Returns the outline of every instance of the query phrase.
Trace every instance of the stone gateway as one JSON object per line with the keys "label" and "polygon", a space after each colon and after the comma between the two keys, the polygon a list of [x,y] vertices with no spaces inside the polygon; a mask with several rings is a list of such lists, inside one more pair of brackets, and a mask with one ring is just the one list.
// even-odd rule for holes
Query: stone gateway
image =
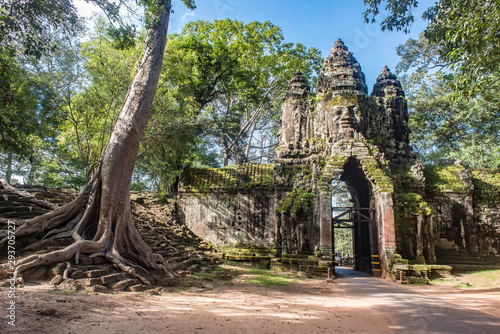
{"label": "stone gateway", "polygon": [[[299,270],[312,270],[311,261],[321,267],[332,266],[334,250],[333,229],[341,223],[353,229],[355,268],[377,275],[389,276],[391,265],[405,258],[415,263],[458,262],[463,261],[498,262],[500,249],[500,204],[497,185],[500,178],[494,171],[473,171],[460,164],[422,166],[409,144],[409,136],[407,103],[401,84],[388,68],[384,67],[369,96],[362,68],[339,38],[326,59],[318,79],[316,95],[312,93],[306,80],[299,71],[291,78],[283,100],[275,163],[271,165],[246,164],[222,169],[189,168],[184,171],[179,187],[178,212],[180,221],[200,236],[220,246],[240,243],[267,248],[275,259],[286,259],[287,264],[296,261]],[[333,183],[344,181],[350,193],[351,206],[343,208],[332,207]]]}

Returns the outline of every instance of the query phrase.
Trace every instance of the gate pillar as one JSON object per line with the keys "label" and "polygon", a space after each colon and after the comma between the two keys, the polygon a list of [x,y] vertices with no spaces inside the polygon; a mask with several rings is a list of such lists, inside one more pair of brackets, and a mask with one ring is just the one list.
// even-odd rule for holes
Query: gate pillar
{"label": "gate pillar", "polygon": [[320,207],[320,249],[322,256],[326,260],[331,261],[333,248],[332,241],[332,218],[331,191],[329,188],[328,191],[322,190],[320,193],[320,197],[319,201]]}

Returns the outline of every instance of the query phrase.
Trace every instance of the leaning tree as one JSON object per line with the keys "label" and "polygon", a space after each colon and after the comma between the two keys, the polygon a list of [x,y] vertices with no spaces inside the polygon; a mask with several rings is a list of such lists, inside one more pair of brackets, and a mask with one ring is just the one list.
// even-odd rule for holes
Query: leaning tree
{"label": "leaning tree", "polygon": [[[147,284],[147,280],[136,273],[138,267],[161,270],[167,274],[172,275],[166,268],[162,256],[153,253],[133,224],[130,203],[130,187],[138,150],[153,102],[164,56],[169,21],[171,10],[171,0],[140,0],[146,9],[148,36],[141,60],[138,66],[113,130],[93,177],[74,201],[44,215],[24,221],[20,221],[16,234],[17,238],[55,229],[64,230],[61,226],[65,226],[67,231],[60,236],[70,233],[74,242],[65,248],[47,253],[30,255],[18,261],[14,273],[15,278],[22,282],[21,273],[34,267],[68,261],[73,258],[78,263],[79,254],[100,254],[119,268]],[[0,246],[5,245],[8,240],[7,233],[3,230],[0,234]],[[194,0],[181,0],[188,8],[195,9]],[[7,272],[8,268],[5,263],[0,269]]]}

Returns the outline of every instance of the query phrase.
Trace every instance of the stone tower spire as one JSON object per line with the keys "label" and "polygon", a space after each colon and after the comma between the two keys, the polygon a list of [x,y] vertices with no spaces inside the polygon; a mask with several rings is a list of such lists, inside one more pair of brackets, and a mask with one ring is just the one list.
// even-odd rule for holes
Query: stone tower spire
{"label": "stone tower spire", "polygon": [[332,143],[335,143],[343,139],[358,139],[363,130],[364,124],[364,116],[367,106],[367,88],[364,75],[359,64],[352,54],[340,39],[338,39],[331,50],[330,54],[326,59],[318,79],[318,99],[317,110],[314,122],[314,130],[315,136]]}
{"label": "stone tower spire", "polygon": [[401,83],[394,74],[390,72],[389,68],[385,66],[380,74],[377,78],[372,91],[371,96],[375,98],[377,106],[367,117],[367,127],[365,135],[367,139],[376,139],[376,143],[384,152],[389,159],[396,163],[405,161],[410,158],[409,135],[407,103]]}
{"label": "stone tower spire", "polygon": [[[373,87],[371,95],[379,97],[391,96],[396,97],[394,96],[399,96],[403,97],[405,96],[400,82],[394,74],[390,72],[390,71],[386,64],[383,69],[381,74],[377,77],[376,82]],[[387,91],[386,88],[390,88]]]}
{"label": "stone tower spire", "polygon": [[367,88],[365,78],[365,76],[361,70],[361,67],[352,54],[344,44],[341,39],[338,39],[331,50],[330,54],[326,59],[318,79],[318,93],[324,93],[330,91],[334,93],[340,93],[348,91],[358,91],[367,94]]}
{"label": "stone tower spire", "polygon": [[302,99],[307,97],[310,93],[310,87],[307,82],[305,78],[299,70],[297,70],[294,76],[290,81],[286,90],[284,98],[285,100],[292,99]]}

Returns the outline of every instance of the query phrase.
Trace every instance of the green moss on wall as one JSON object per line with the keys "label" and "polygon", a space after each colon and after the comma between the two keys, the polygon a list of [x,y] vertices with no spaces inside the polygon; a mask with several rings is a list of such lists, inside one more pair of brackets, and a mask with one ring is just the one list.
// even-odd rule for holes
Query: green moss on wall
{"label": "green moss on wall", "polygon": [[182,175],[183,186],[185,191],[190,192],[230,191],[241,189],[247,190],[256,189],[273,189],[274,185],[274,164],[245,164],[237,166],[231,166],[223,168],[190,168],[185,170]]}
{"label": "green moss on wall", "polygon": [[325,139],[318,137],[314,137],[309,139],[309,143],[310,147],[313,147],[320,151],[322,151],[326,149],[326,145],[327,145],[326,139]]}
{"label": "green moss on wall", "polygon": [[409,165],[391,165],[391,170],[392,174],[396,177],[394,182],[395,192],[399,193],[403,192],[407,192],[413,188],[413,184],[417,181],[411,167],[413,166]]}
{"label": "green moss on wall", "polygon": [[367,157],[362,159],[361,158],[361,163],[363,171],[364,171],[367,178],[369,180],[377,186],[379,187],[379,191],[382,192],[393,193],[394,191],[392,180],[384,171],[375,158],[371,157]]}
{"label": "green moss on wall", "polygon": [[326,160],[326,165],[332,168],[339,169],[343,169],[343,168],[346,163],[348,159],[348,157],[342,156],[333,156]]}
{"label": "green moss on wall", "polygon": [[354,94],[344,94],[342,95],[333,97],[329,103],[327,107],[330,108],[336,106],[352,106],[357,104],[358,100],[358,95]]}
{"label": "green moss on wall", "polygon": [[443,194],[450,192],[460,193],[466,190],[464,185],[460,179],[458,172],[466,169],[462,166],[458,165],[426,165],[424,170],[424,174],[426,178],[426,185],[436,189],[438,193]]}
{"label": "green moss on wall", "polygon": [[474,192],[474,196],[477,201],[481,204],[486,205],[491,205],[500,203],[500,170],[498,169],[494,170],[478,169],[472,171],[473,176]]}
{"label": "green moss on wall", "polygon": [[396,205],[399,207],[399,211],[404,214],[411,214],[413,215],[422,214],[427,216],[432,214],[432,210],[427,203],[420,194],[412,193],[397,193],[395,197],[396,201]]}
{"label": "green moss on wall", "polygon": [[300,188],[287,194],[287,196],[279,202],[276,211],[277,213],[282,212],[295,212],[300,209],[309,210],[313,208],[313,202],[314,196],[312,192],[312,189],[308,188]]}

